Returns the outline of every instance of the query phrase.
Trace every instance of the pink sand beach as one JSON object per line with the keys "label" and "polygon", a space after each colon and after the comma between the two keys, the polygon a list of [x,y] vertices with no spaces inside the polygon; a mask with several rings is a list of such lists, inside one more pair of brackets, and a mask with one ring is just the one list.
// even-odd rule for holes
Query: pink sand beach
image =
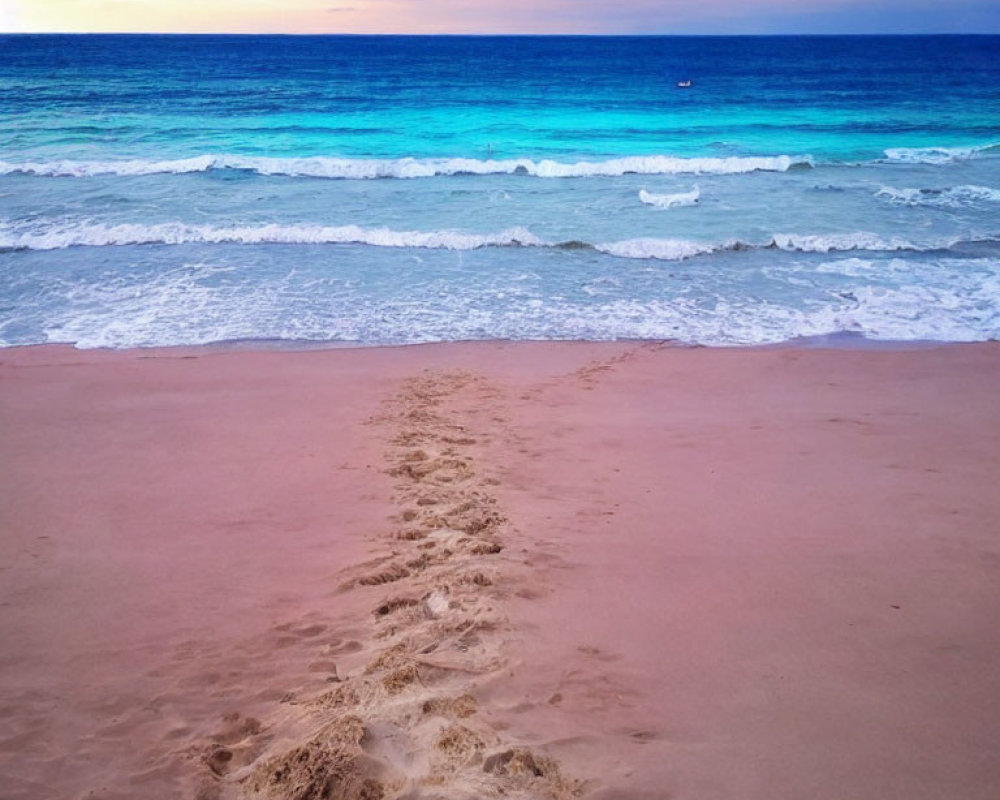
{"label": "pink sand beach", "polygon": [[0,351],[0,794],[12,800],[172,798],[593,798],[597,800],[992,800],[1000,795],[1000,345],[994,343],[903,349],[704,349],[641,343],[494,343],[368,349],[79,351],[57,345]]}

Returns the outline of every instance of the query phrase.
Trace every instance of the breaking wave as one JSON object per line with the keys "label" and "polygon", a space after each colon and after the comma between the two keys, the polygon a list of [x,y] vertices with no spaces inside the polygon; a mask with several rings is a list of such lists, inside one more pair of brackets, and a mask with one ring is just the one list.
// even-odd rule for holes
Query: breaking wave
{"label": "breaking wave", "polygon": [[33,162],[14,162],[0,161],[0,175],[19,174],[53,177],[87,177],[105,175],[133,176],[159,174],[204,172],[214,167],[216,159],[208,155],[183,159],[167,160],[145,160],[141,159],[129,160],[81,161],[66,160]]}
{"label": "breaking wave", "polygon": [[[727,175],[757,172],[780,172],[816,166],[813,157],[808,155],[706,157],[685,157],[665,155],[639,155],[591,161],[559,161],[547,159],[412,158],[346,158],[326,156],[294,157],[249,156],[226,154],[205,154],[192,157],[175,159],[145,159],[0,161],[0,175],[18,174],[51,177],[86,177],[106,175],[130,176],[195,173],[222,170],[246,171],[265,176],[311,177],[333,179],[409,179],[442,176],[518,174],[541,178],[614,177],[624,175]],[[962,147],[888,148],[882,161],[938,165],[975,158],[988,153],[1000,152],[1000,144]]]}
{"label": "breaking wave", "polygon": [[955,238],[916,242],[900,237],[884,237],[868,232],[851,232],[840,234],[804,235],[794,234],[776,234],[767,247],[789,251],[824,253],[834,252],[865,251],[885,252],[906,251],[924,252],[950,249],[963,240]]}
{"label": "breaking wave", "polygon": [[958,161],[968,160],[989,152],[995,152],[1000,151],[1000,143],[978,146],[956,147],[891,148],[884,151],[888,161],[937,165]]}
{"label": "breaking wave", "polygon": [[799,234],[776,234],[767,242],[749,242],[737,239],[721,243],[716,243],[664,238],[640,238],[595,245],[595,250],[623,258],[677,261],[713,253],[758,250],[776,250],[807,253],[829,253],[859,251],[880,252],[898,252],[902,251],[927,252],[947,250],[959,244],[997,240],[993,239],[946,239],[922,242],[915,242],[897,237],[887,238],[866,232],[855,232],[843,234],[803,235]]}
{"label": "breaking wave", "polygon": [[916,206],[926,205],[930,206],[959,207],[980,202],[1000,202],[1000,189],[973,185],[964,185],[945,189],[915,188],[896,188],[883,185],[875,195],[880,198],[899,205]]}
{"label": "breaking wave", "polygon": [[272,244],[363,245],[377,247],[431,249],[464,251],[488,247],[539,247],[566,250],[590,250],[621,258],[678,261],[714,253],[772,249],[786,251],[814,253],[861,251],[887,252],[900,251],[926,252],[947,250],[959,244],[1000,241],[993,237],[939,239],[917,242],[901,237],[885,237],[869,232],[855,232],[839,234],[775,234],[766,240],[754,242],[737,239],[721,242],[701,241],[672,238],[636,238],[597,244],[578,240],[555,242],[543,240],[524,227],[513,227],[494,233],[474,233],[458,231],[399,231],[386,228],[365,228],[357,225],[331,226],[312,224],[269,224],[223,227],[172,222],[147,225],[76,222],[27,228],[0,223],[0,250],[52,250],[65,248],[140,245],[219,244],[262,245]]}
{"label": "breaking wave", "polygon": [[655,194],[642,189],[638,193],[639,200],[644,204],[660,208],[669,208],[691,206],[698,204],[700,200],[700,189],[696,185],[690,192],[671,194]]}
{"label": "breaking wave", "polygon": [[385,228],[368,229],[353,225],[343,226],[325,226],[308,224],[219,227],[172,222],[148,225],[80,223],[40,230],[19,232],[0,226],[0,249],[17,250],[48,250],[85,246],[95,247],[106,246],[160,244],[172,245],[194,243],[217,244],[360,244],[381,247],[468,250],[491,246],[536,246],[544,244],[524,228],[513,228],[494,234],[476,234],[448,231],[396,231]]}
{"label": "breaking wave", "polygon": [[192,173],[226,169],[250,171],[261,175],[345,179],[405,179],[460,175],[521,174],[541,178],[610,177],[631,174],[653,175],[666,174],[740,174],[759,171],[783,172],[796,167],[811,167],[812,159],[808,156],[713,157],[631,156],[601,161],[560,162],[552,160],[444,158],[358,159],[327,157],[286,158],[226,155],[203,155],[197,157],[173,160],[145,160],[0,162],[0,174],[22,174],[53,177],[86,177],[102,175],[134,176],[167,173]]}

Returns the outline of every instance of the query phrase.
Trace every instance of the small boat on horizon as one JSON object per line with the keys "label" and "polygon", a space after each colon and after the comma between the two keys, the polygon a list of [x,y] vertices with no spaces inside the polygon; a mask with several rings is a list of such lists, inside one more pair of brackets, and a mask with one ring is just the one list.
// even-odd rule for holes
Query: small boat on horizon
{"label": "small boat on horizon", "polygon": [[688,80],[678,81],[676,84],[677,88],[691,88],[693,85],[693,81],[689,79]]}

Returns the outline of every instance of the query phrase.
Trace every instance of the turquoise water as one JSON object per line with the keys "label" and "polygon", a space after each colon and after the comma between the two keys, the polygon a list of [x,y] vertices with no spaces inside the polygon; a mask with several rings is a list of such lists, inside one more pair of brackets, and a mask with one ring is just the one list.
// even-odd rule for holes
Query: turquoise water
{"label": "turquoise water", "polygon": [[71,342],[80,346],[143,346],[248,339],[314,340],[374,344],[474,338],[662,338],[706,344],[749,344],[848,332],[876,339],[979,340],[998,337],[1000,322],[1000,37],[762,37],[744,38],[7,36],[0,46],[0,344]]}

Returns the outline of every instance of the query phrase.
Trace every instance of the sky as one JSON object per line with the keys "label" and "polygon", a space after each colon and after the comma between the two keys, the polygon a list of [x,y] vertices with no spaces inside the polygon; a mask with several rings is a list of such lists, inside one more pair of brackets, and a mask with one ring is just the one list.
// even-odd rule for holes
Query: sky
{"label": "sky", "polygon": [[654,34],[881,33],[1000,33],[1000,2],[996,0],[0,0],[0,32],[368,33],[495,33]]}

